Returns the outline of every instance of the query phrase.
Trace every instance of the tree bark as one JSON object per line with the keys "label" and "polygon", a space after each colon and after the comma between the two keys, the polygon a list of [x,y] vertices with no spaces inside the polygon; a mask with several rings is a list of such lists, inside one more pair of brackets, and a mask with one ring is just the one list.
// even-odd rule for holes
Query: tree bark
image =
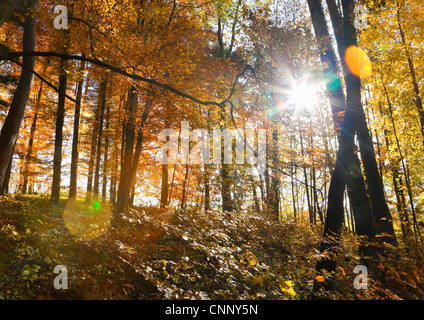
{"label": "tree bark", "polygon": [[[345,67],[345,77],[347,96],[347,108],[352,108],[357,115],[357,134],[362,162],[367,182],[370,203],[374,217],[376,229],[379,240],[395,245],[397,244],[396,238],[393,225],[392,217],[385,198],[384,188],[382,179],[379,174],[373,143],[370,136],[362,104],[361,95],[361,83],[360,78],[354,75]],[[351,46],[357,46],[356,34],[356,30],[353,25],[351,19],[345,19],[344,24],[344,39],[345,47],[340,50],[342,56],[344,56],[346,49]],[[343,13],[344,17],[352,17],[354,4],[352,0],[342,0]],[[344,61],[341,62],[345,65]]]}
{"label": "tree bark", "polygon": [[423,144],[424,142],[424,110],[421,98],[421,95],[417,79],[416,74],[414,63],[411,54],[409,50],[409,44],[407,43],[406,36],[401,24],[400,13],[400,5],[396,2],[397,7],[396,12],[397,21],[399,30],[401,36],[403,47],[404,47],[410,73],[412,85],[413,85],[414,97],[414,101],[418,111],[421,129],[421,133],[423,138]]}
{"label": "tree bark", "polygon": [[116,211],[120,212],[126,209],[129,197],[132,179],[131,167],[132,165],[133,152],[135,135],[135,115],[138,102],[138,91],[133,85],[128,92],[127,105],[127,117],[125,125],[125,143],[123,151],[123,156],[120,177],[116,207]]}
{"label": "tree bark", "polygon": [[110,138],[109,138],[110,116],[110,107],[109,103],[106,110],[105,125],[106,134],[105,137],[105,143],[104,154],[103,167],[102,188],[102,201],[105,202],[107,197],[107,179],[109,171],[109,159],[108,155],[109,151],[109,142]]}
{"label": "tree bark", "polygon": [[6,20],[13,14],[13,12],[17,6],[19,4],[25,2],[22,0],[2,0],[0,3],[0,28]]}
{"label": "tree bark", "polygon": [[98,90],[98,96],[96,108],[94,114],[94,121],[92,134],[91,139],[91,144],[89,160],[88,165],[87,185],[86,192],[87,190],[85,202],[89,204],[92,200],[93,186],[93,176],[95,164],[97,148],[97,141],[99,129],[101,108],[103,104],[103,85],[99,85]]}
{"label": "tree bark", "polygon": [[37,125],[38,116],[38,112],[42,95],[43,83],[41,82],[37,97],[37,99],[36,103],[34,107],[34,114],[33,119],[30,130],[30,134],[27,151],[25,158],[25,162],[23,174],[23,178],[22,193],[25,194],[28,192],[28,183],[30,172],[30,167],[32,162],[33,152],[33,146],[35,133]]}
{"label": "tree bark", "polygon": [[[350,76],[346,80],[351,89],[348,93],[345,101],[340,82],[336,82],[338,72],[335,52],[331,44],[328,28],[323,9],[319,0],[308,0],[309,7],[315,32],[317,39],[324,43],[324,50],[320,57],[323,65],[324,76],[327,80],[327,89],[336,129],[338,133],[339,148],[335,168],[333,172],[328,194],[328,200],[327,215],[324,227],[324,239],[321,245],[321,251],[331,254],[339,242],[340,232],[343,222],[344,211],[343,204],[343,196],[346,183],[348,187],[348,192],[355,220],[357,234],[365,236],[369,239],[374,237],[375,231],[372,213],[368,201],[363,177],[354,141],[355,132],[358,120],[358,108],[354,106],[355,100],[351,97],[357,91],[351,90],[352,85],[357,83]],[[335,259],[321,259],[317,264],[317,270],[335,271],[336,264]],[[330,281],[326,287],[330,290],[334,288],[334,284]],[[344,110],[343,119],[340,122],[340,113]],[[350,22],[346,18],[344,33],[346,32],[346,25]],[[315,281],[314,291],[320,286]],[[362,253],[366,248],[361,246]],[[362,112],[362,104],[360,104]]]}
{"label": "tree bark", "polygon": [[75,108],[74,114],[73,135],[71,157],[70,180],[69,198],[76,197],[77,195],[77,184],[78,172],[79,154],[78,150],[79,138],[80,116],[81,111],[82,91],[84,79],[85,62],[82,60],[79,72],[79,80],[77,84],[77,90]]}
{"label": "tree bark", "polygon": [[99,124],[98,128],[97,141],[97,148],[96,159],[94,179],[94,196],[97,201],[97,199],[99,194],[100,176],[101,155],[101,151],[103,135],[103,127],[104,117],[106,105],[106,94],[108,78],[108,72],[105,77],[104,81],[102,85],[102,100],[101,104]]}
{"label": "tree bark", "polygon": [[60,198],[61,170],[62,164],[62,152],[63,134],[63,130],[65,114],[65,98],[67,86],[67,77],[66,66],[67,64],[65,60],[61,59],[60,64],[58,103],[57,111],[56,115],[55,136],[54,158],[53,161],[53,175],[51,197],[51,201],[56,204],[59,204]]}
{"label": "tree bark", "polygon": [[[35,57],[28,56],[23,58],[23,65],[26,67],[22,69],[18,85],[15,91],[11,105],[0,133],[0,186],[4,185],[8,166],[12,158],[16,141],[18,136],[20,126],[32,86],[33,74],[30,70],[34,70],[35,61]],[[31,52],[35,50],[36,30],[36,15],[27,14],[25,17],[23,39],[23,52]],[[38,7],[38,0],[27,0],[26,5],[27,11],[36,11]]]}

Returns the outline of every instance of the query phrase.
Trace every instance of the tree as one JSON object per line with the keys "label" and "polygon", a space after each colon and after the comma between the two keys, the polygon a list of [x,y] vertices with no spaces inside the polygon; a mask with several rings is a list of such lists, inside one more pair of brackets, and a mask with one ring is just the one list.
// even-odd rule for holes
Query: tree
{"label": "tree", "polygon": [[76,91],[76,99],[74,115],[73,136],[72,142],[71,163],[70,179],[69,198],[76,197],[77,193],[77,178],[79,158],[79,153],[78,149],[79,143],[80,117],[81,110],[82,92],[84,80],[85,63],[86,62],[82,61],[80,66]]}
{"label": "tree", "polygon": [[19,4],[23,3],[23,0],[5,0],[0,3],[0,28],[6,20],[12,15],[15,9]]}
{"label": "tree", "polygon": [[[23,58],[22,69],[18,86],[15,91],[9,111],[0,133],[0,185],[3,185],[6,177],[7,168],[12,158],[16,141],[18,136],[19,129],[32,86],[33,76],[32,70],[34,69],[35,63],[35,56],[28,56]],[[36,16],[31,13],[36,11],[38,7],[38,0],[26,0],[26,10],[29,14],[25,15],[24,32],[22,40],[23,46],[22,52],[30,52],[35,51],[35,46],[36,38],[35,34],[36,30]]]}

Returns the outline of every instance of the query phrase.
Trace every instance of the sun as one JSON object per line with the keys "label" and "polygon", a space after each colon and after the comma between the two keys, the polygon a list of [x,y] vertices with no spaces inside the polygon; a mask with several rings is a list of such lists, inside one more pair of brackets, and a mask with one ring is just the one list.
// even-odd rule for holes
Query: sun
{"label": "sun", "polygon": [[319,99],[319,95],[320,89],[318,85],[314,83],[303,81],[305,82],[300,82],[292,84],[291,88],[287,92],[288,99],[288,103],[293,105],[298,108],[305,109],[313,109],[313,107],[317,105]]}

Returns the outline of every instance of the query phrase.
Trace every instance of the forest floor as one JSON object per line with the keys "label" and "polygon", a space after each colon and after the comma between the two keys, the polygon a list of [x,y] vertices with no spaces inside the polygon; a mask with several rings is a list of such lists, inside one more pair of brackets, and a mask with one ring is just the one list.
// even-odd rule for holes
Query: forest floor
{"label": "forest floor", "polygon": [[[310,299],[316,273],[315,266],[318,258],[323,257],[319,252],[321,230],[317,227],[312,228],[305,222],[274,221],[256,213],[244,213],[224,214],[218,211],[203,212],[191,210],[185,212],[152,208],[131,208],[127,214],[121,214],[111,223],[112,212],[106,205],[96,202],[89,206],[80,201],[72,202],[56,207],[45,198],[33,196],[5,196],[0,198],[0,299]],[[423,258],[419,255],[415,257],[401,245],[396,249],[399,254],[396,259],[385,257],[378,264],[378,277],[370,273],[367,290],[356,290],[352,284],[355,278],[354,267],[360,263],[357,238],[345,232],[338,256],[338,269],[332,276],[336,281],[336,291],[315,294],[313,298],[338,299],[424,299],[424,287]],[[53,271],[56,265],[66,266],[68,273],[68,289],[55,289],[53,285],[56,275]]]}

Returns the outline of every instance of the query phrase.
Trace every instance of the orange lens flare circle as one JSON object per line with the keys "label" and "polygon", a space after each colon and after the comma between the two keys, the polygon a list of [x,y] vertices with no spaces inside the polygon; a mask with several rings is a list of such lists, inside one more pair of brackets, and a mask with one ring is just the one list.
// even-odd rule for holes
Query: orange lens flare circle
{"label": "orange lens flare circle", "polygon": [[346,51],[345,56],[345,60],[348,67],[351,72],[355,75],[361,78],[366,78],[370,76],[372,69],[371,62],[367,54],[361,49],[355,46],[350,46]]}

